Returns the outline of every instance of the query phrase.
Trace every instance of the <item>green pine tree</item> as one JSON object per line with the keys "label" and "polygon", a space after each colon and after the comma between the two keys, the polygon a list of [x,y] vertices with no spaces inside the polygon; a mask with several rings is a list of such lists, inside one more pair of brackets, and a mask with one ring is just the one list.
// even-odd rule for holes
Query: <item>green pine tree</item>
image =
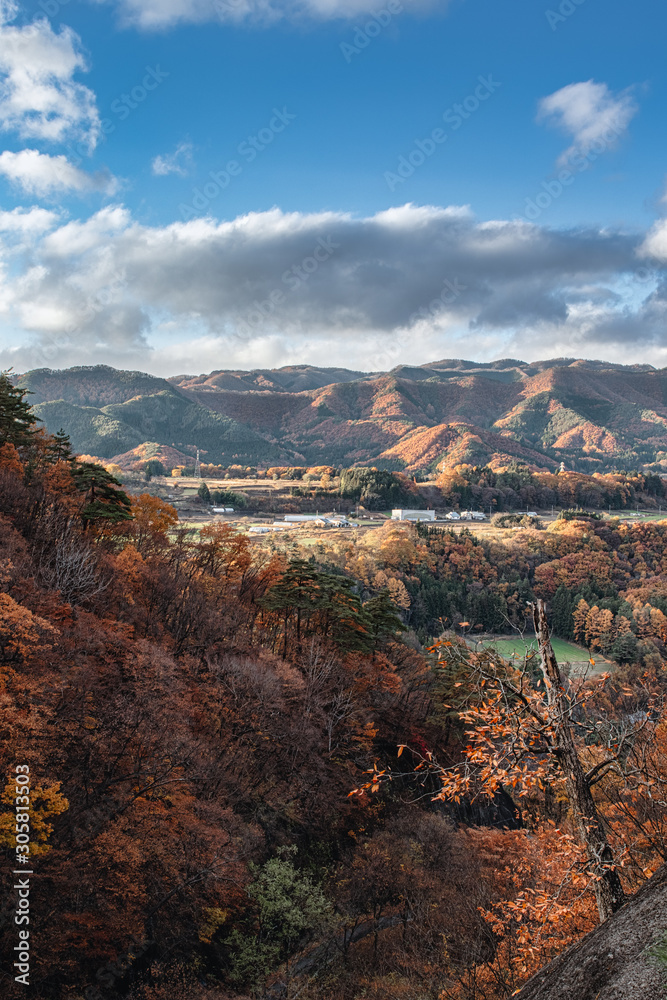
{"label": "green pine tree", "polygon": [[72,471],[76,489],[84,495],[84,505],[82,509],[81,516],[85,524],[98,521],[113,523],[132,519],[130,499],[120,487],[121,483],[103,467],[92,463],[75,462]]}
{"label": "green pine tree", "polygon": [[148,461],[144,467],[144,472],[146,480],[149,481],[154,476],[162,476],[166,475],[166,470],[164,464],[159,459],[153,458]]}
{"label": "green pine tree", "polygon": [[29,391],[14,386],[9,379],[9,371],[5,371],[0,374],[0,446],[7,443],[12,444],[16,447],[26,446],[30,443],[35,432],[35,426],[37,419],[26,399]]}
{"label": "green pine tree", "polygon": [[69,435],[61,428],[52,436],[47,448],[49,456],[53,462],[62,461],[71,461],[73,458],[73,454]]}
{"label": "green pine tree", "polygon": [[295,559],[289,566],[278,583],[271,587],[258,603],[267,610],[281,612],[283,619],[283,658],[287,656],[288,626],[291,621],[295,621],[297,643],[300,647],[304,623],[315,609],[319,594],[317,583],[319,574],[311,563],[301,559]]}
{"label": "green pine tree", "polygon": [[407,630],[397,613],[388,591],[385,589],[366,602],[363,606],[363,610],[368,621],[370,634],[372,638],[372,647],[374,652],[389,640],[394,639],[402,632]]}
{"label": "green pine tree", "polygon": [[573,596],[566,586],[561,584],[557,589],[552,602],[552,627],[555,634],[565,639],[570,639],[574,638],[574,633],[573,629],[574,625],[572,614],[575,606],[573,602]]}
{"label": "green pine tree", "polygon": [[371,652],[373,648],[368,619],[359,597],[354,591],[354,583],[349,578],[329,573],[320,573],[317,578],[320,592],[318,603],[318,621],[320,633],[330,638],[342,649],[348,651]]}
{"label": "green pine tree", "polygon": [[287,656],[288,634],[293,625],[298,650],[300,650],[303,637],[315,631],[334,642],[343,650],[369,652],[373,649],[368,620],[359,597],[353,592],[354,584],[349,578],[334,574],[319,572],[313,564],[300,558],[292,561],[279,582],[272,587],[258,603],[267,610],[279,612],[283,620],[283,658]]}

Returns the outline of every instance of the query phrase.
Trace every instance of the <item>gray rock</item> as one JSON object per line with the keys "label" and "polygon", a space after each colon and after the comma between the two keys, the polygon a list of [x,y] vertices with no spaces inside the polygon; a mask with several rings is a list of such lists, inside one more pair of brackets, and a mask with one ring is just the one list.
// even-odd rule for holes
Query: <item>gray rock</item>
{"label": "gray rock", "polygon": [[517,996],[516,1000],[667,1000],[667,967],[658,962],[651,953],[651,948],[667,934],[667,865],[661,868],[619,911],[532,977]]}

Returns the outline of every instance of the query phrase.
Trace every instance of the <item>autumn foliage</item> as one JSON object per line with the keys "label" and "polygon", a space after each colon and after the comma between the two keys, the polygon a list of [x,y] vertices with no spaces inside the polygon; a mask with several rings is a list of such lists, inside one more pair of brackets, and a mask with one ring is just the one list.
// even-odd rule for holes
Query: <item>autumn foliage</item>
{"label": "autumn foliage", "polygon": [[[663,712],[667,535],[662,527],[583,521],[558,522],[555,530],[522,529],[481,541],[468,532],[433,532],[389,523],[357,539],[335,535],[306,548],[280,540],[260,545],[226,524],[184,529],[170,505],[147,492],[129,498],[112,476],[75,460],[63,439],[50,438],[23,418],[13,440],[11,420],[0,456],[0,759],[0,846],[9,870],[13,858],[11,774],[18,760],[34,775],[32,930],[39,941],[32,972],[41,999],[224,1000],[281,995],[310,999],[505,1000],[547,957],[576,940],[597,921],[592,863],[583,846],[563,774],[548,746],[554,734],[533,660],[512,666],[473,644],[480,631],[526,626],[527,601],[544,600],[594,657],[622,641],[627,654],[607,676],[564,679],[575,737],[627,893],[639,885],[667,858],[667,726]],[[16,940],[7,920],[0,930],[8,954]],[[13,889],[5,883],[3,905],[12,913]],[[21,996],[21,988],[6,980],[2,995]]]}

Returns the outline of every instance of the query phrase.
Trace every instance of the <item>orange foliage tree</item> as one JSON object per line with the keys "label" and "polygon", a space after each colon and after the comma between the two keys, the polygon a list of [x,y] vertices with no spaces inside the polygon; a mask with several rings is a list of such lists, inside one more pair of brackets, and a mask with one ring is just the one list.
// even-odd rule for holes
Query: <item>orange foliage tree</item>
{"label": "orange foliage tree", "polygon": [[0,662],[20,662],[50,646],[44,640],[57,634],[57,630],[50,622],[34,613],[14,600],[9,594],[0,593]]}
{"label": "orange foliage tree", "polygon": [[[575,685],[568,688],[558,666],[550,641],[544,602],[538,601],[533,607],[535,630],[539,647],[540,681],[537,685],[526,661],[521,668],[511,667],[488,649],[472,654],[465,645],[444,638],[435,645],[442,661],[464,658],[470,668],[468,703],[457,712],[465,728],[465,745],[462,760],[450,766],[438,765],[432,754],[417,754],[421,759],[418,768],[437,776],[441,785],[434,798],[456,802],[481,795],[491,796],[505,788],[513,788],[520,797],[545,790],[547,786],[564,789],[571,810],[573,824],[585,855],[580,871],[587,873],[597,901],[600,920],[604,920],[623,904],[625,896],[618,872],[619,860],[615,857],[591,789],[613,768],[620,768],[629,743],[648,725],[646,719],[627,727],[624,733],[598,731],[595,725],[579,717],[586,693]],[[364,789],[377,790],[389,772],[376,770]]]}

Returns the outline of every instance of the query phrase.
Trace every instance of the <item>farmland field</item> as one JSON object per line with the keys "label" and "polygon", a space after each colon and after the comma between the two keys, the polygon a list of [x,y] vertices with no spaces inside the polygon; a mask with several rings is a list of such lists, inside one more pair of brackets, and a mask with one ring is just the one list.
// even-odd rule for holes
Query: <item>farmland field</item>
{"label": "farmland field", "polygon": [[[509,659],[513,657],[522,659],[527,649],[537,650],[536,640],[529,641],[520,637],[484,641],[483,646],[491,646],[497,650],[500,655]],[[590,654],[586,648],[578,646],[553,636],[551,642],[557,659],[560,664],[588,661]]]}

